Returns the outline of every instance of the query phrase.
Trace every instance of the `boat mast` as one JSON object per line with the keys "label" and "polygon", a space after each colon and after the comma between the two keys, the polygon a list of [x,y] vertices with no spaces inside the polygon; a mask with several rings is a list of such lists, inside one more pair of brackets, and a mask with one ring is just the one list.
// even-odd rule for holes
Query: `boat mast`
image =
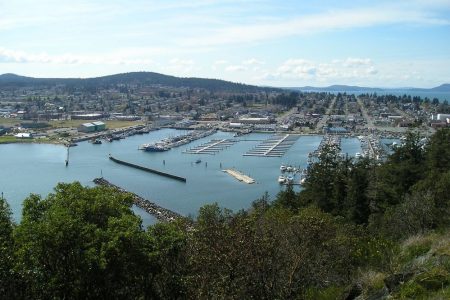
{"label": "boat mast", "polygon": [[70,145],[67,145],[67,154],[65,162],[65,165],[68,166],[69,162],[69,151]]}

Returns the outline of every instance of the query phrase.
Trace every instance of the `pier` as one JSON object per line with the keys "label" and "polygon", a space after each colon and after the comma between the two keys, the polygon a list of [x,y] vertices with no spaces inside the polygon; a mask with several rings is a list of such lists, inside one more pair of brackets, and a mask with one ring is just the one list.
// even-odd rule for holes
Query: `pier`
{"label": "pier", "polygon": [[170,149],[184,145],[196,140],[206,137],[213,134],[217,132],[217,128],[204,131],[194,131],[188,134],[178,136],[170,138],[166,138],[162,140],[155,143],[147,143],[142,145],[137,149],[147,151],[152,151],[155,146],[162,148],[164,152]]}
{"label": "pier", "polygon": [[252,178],[236,170],[231,169],[227,169],[222,171],[225,172],[232,176],[238,180],[245,183],[250,184],[256,183],[254,182],[256,181]]}
{"label": "pier", "polygon": [[133,204],[145,211],[149,214],[153,216],[160,221],[165,222],[169,222],[173,221],[178,218],[186,218],[181,215],[175,212],[160,206],[133,193],[127,191],[111,183],[103,178],[96,178],[92,181],[96,184],[102,186],[106,186],[112,188],[117,191],[121,193],[126,193],[131,194],[133,200]]}
{"label": "pier", "polygon": [[193,154],[205,154],[214,155],[220,151],[226,148],[227,148],[237,142],[236,140],[226,139],[222,139],[220,140],[212,140],[208,142],[198,146],[186,150],[182,153]]}
{"label": "pier", "polygon": [[251,156],[272,157],[279,157],[283,156],[290,147],[296,142],[299,137],[298,135],[285,134],[283,135],[275,135],[264,141],[259,144],[254,148],[245,153],[244,156]]}
{"label": "pier", "polygon": [[173,179],[184,182],[188,181],[185,178],[171,174],[164,172],[156,170],[142,166],[131,163],[117,159],[109,155],[109,159],[119,164],[125,165],[131,167],[141,170],[159,175]]}

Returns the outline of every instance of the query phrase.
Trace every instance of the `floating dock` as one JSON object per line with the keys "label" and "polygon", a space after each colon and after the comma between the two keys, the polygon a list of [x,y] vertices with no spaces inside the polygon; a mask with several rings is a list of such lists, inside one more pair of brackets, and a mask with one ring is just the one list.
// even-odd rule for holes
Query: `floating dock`
{"label": "floating dock", "polygon": [[205,154],[214,155],[220,151],[231,146],[232,145],[237,142],[236,140],[226,139],[222,139],[220,140],[212,140],[208,142],[198,146],[186,150],[182,153],[193,154]]}
{"label": "floating dock", "polygon": [[131,194],[134,204],[156,218],[160,221],[165,222],[170,222],[175,220],[179,218],[184,218],[183,216],[175,212],[160,206],[133,193],[131,193],[109,182],[103,178],[97,178],[92,181],[97,185],[106,186],[112,188],[121,193],[127,193]]}
{"label": "floating dock", "polygon": [[188,134],[178,136],[170,138],[166,138],[158,142],[154,143],[149,143],[141,145],[138,149],[141,150],[145,150],[149,147],[153,146],[158,145],[167,150],[187,144],[191,142],[208,136],[213,134],[217,132],[217,129],[209,129],[211,130],[201,131],[194,131]]}
{"label": "floating dock", "polygon": [[187,181],[186,178],[185,178],[171,174],[164,172],[156,170],[142,166],[131,163],[117,159],[113,157],[110,154],[109,159],[117,163],[131,167],[155,174],[174,179],[180,181],[185,182]]}
{"label": "floating dock", "polygon": [[300,135],[282,134],[284,135],[275,135],[262,142],[252,149],[246,153],[242,155],[246,156],[250,156],[273,157],[279,157],[283,156],[290,147],[296,142]]}
{"label": "floating dock", "polygon": [[250,184],[256,183],[254,182],[256,181],[252,178],[236,170],[231,169],[227,169],[222,171],[225,172],[232,176],[238,180],[245,183]]}

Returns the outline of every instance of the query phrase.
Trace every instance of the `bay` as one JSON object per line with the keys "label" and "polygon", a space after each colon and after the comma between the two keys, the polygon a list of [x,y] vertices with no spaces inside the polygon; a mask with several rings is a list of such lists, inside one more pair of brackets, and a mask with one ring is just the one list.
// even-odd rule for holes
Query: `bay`
{"label": "bay", "polygon": [[[146,152],[138,150],[139,145],[182,134],[184,131],[164,129],[143,135],[137,135],[112,143],[104,142],[98,146],[84,141],[76,147],[70,148],[70,159],[69,166],[65,167],[66,148],[58,145],[30,144],[14,144],[0,145],[0,190],[10,205],[16,222],[20,219],[23,200],[31,193],[39,194],[44,197],[50,193],[58,182],[69,182],[78,181],[85,186],[94,186],[92,179],[102,176],[109,181],[156,203],[181,214],[195,216],[202,205],[217,202],[220,206],[235,210],[246,209],[267,191],[272,200],[282,188],[277,182],[280,164],[286,164],[298,167],[306,167],[308,153],[316,149],[321,141],[322,136],[301,136],[283,157],[251,157],[242,155],[271,135],[260,133],[254,133],[240,137],[240,141],[214,155],[200,154],[184,154],[184,150],[204,143],[212,139],[231,138],[233,134],[219,131],[213,135],[165,152]],[[185,183],[145,172],[114,163],[108,158],[109,154],[119,159],[145,166],[187,178]],[[243,184],[221,170],[228,168],[234,168],[256,179],[256,184]],[[342,149],[351,155],[362,151],[357,138],[343,138]],[[141,216],[145,226],[154,223],[155,219],[139,209],[134,207],[135,212]],[[201,158],[201,163],[194,162]]]}

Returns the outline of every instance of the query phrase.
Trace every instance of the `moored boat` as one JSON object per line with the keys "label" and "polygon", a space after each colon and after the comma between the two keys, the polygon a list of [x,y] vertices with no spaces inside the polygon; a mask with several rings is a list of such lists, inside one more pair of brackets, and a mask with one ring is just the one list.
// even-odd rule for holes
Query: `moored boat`
{"label": "moored boat", "polygon": [[278,183],[282,184],[286,182],[286,177],[284,175],[280,175],[278,178]]}

